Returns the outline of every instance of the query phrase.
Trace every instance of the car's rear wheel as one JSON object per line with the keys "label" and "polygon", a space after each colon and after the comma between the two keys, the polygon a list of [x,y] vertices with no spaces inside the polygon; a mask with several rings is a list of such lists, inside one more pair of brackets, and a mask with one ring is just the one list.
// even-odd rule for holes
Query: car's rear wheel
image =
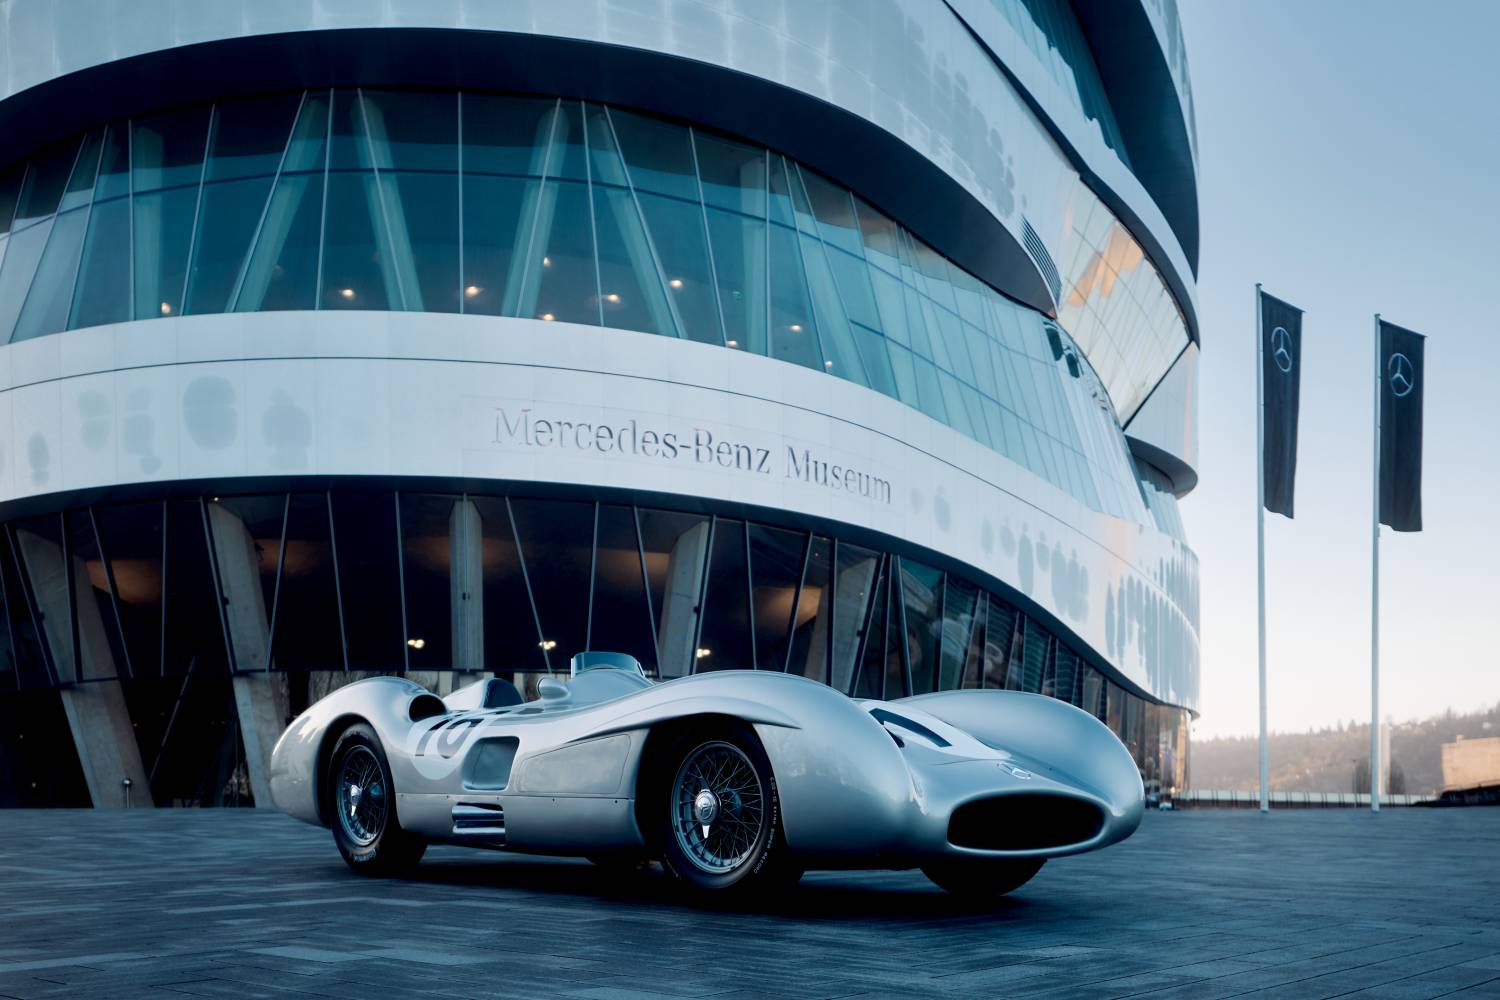
{"label": "car's rear wheel", "polygon": [[1045,863],[1045,859],[952,858],[932,862],[922,867],[923,873],[934,883],[948,892],[971,898],[984,898],[1000,896],[1019,888],[1035,876]]}
{"label": "car's rear wheel", "polygon": [[359,722],[341,733],[333,751],[324,785],[326,813],[340,854],[352,869],[362,874],[382,876],[401,873],[415,865],[425,852],[426,844],[422,839],[401,829],[396,812],[395,795],[389,764],[378,737],[370,726]]}
{"label": "car's rear wheel", "polygon": [[780,835],[779,802],[775,780],[768,759],[753,732],[742,726],[726,726],[720,731],[679,733],[664,760],[670,780],[657,803],[657,840],[667,872],[694,889],[712,892],[743,891],[776,883],[775,874],[790,862]]}

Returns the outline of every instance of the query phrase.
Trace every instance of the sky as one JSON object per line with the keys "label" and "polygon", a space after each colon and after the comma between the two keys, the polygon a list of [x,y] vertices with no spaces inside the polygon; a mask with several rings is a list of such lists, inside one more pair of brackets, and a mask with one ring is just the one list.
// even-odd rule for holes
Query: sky
{"label": "sky", "polygon": [[1200,486],[1180,504],[1189,540],[1200,558],[1202,695],[1194,737],[1253,734],[1257,728],[1255,364],[1254,284],[1304,309],[1301,421],[1295,520],[1266,515],[1269,726],[1274,731],[1300,731],[1370,717],[1373,313],[1426,335],[1424,532],[1399,534],[1383,528],[1380,546],[1381,714],[1398,722],[1500,702],[1500,523],[1500,51],[1500,2],[1481,0],[1179,0],[1197,111],[1202,246],[1198,286],[1201,333]]}

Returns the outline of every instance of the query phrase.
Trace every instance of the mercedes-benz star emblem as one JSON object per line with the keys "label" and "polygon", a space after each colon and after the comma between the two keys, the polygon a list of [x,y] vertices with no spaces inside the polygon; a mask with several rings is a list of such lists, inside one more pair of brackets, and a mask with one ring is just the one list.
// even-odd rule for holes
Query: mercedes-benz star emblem
{"label": "mercedes-benz star emblem", "polygon": [[1279,370],[1285,373],[1290,373],[1294,364],[1291,348],[1292,344],[1289,332],[1283,326],[1278,326],[1273,329],[1270,340],[1273,358]]}
{"label": "mercedes-benz star emblem", "polygon": [[1388,378],[1393,395],[1398,399],[1406,396],[1415,388],[1415,374],[1413,365],[1403,353],[1393,353],[1388,361]]}

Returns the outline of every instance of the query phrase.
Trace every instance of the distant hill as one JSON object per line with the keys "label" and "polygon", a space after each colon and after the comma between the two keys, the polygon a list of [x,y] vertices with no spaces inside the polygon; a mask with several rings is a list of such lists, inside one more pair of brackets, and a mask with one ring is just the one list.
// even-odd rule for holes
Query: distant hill
{"label": "distant hill", "polygon": [[[1271,733],[1269,740],[1269,777],[1272,791],[1354,792],[1355,772],[1368,775],[1369,751],[1369,724],[1351,723],[1304,733]],[[1486,710],[1465,714],[1448,713],[1421,721],[1394,725],[1391,732],[1392,792],[1398,792],[1397,771],[1409,794],[1429,794],[1442,789],[1441,744],[1458,739],[1500,736],[1500,702]],[[1250,791],[1258,790],[1258,742],[1255,736],[1191,740],[1188,786],[1193,788]]]}

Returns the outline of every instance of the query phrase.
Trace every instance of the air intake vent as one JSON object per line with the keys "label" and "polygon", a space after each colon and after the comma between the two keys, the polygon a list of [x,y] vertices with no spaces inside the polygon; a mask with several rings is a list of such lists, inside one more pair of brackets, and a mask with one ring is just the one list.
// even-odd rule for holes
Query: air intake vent
{"label": "air intake vent", "polygon": [[1104,818],[1099,808],[1091,803],[1064,796],[1048,794],[1017,794],[978,800],[961,806],[950,817],[948,840],[956,846],[984,850],[1028,850],[1066,847],[1091,840],[1102,828]]}
{"label": "air intake vent", "polygon": [[505,821],[502,807],[492,803],[458,803],[452,809],[452,835],[455,839],[476,840],[503,845],[505,840]]}
{"label": "air intake vent", "polygon": [[1033,259],[1049,288],[1055,303],[1061,303],[1061,285],[1060,276],[1054,261],[1043,242],[1028,220],[1023,218],[1023,241],[1026,249]]}

